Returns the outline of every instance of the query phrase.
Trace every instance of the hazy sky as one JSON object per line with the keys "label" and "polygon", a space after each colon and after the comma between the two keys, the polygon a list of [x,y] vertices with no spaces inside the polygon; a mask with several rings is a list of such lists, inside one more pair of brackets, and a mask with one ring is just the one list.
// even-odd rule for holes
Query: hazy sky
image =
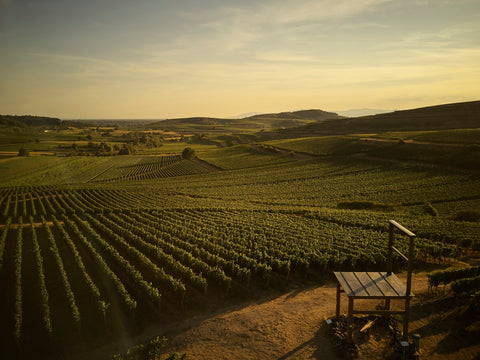
{"label": "hazy sky", "polygon": [[274,112],[316,108],[334,110],[369,107],[374,108],[399,109],[480,99],[480,0],[268,0],[170,0],[0,0],[0,114],[31,114],[71,118],[167,118],[193,116],[230,116],[251,112]]}

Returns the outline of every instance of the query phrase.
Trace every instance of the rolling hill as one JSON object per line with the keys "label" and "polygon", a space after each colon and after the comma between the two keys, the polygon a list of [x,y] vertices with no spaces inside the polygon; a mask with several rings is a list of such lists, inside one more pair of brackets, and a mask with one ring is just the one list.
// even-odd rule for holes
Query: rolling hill
{"label": "rolling hill", "polygon": [[11,115],[0,115],[0,124],[5,126],[12,127],[42,126],[48,127],[61,126],[61,120],[57,118],[46,117],[42,116],[22,115],[21,116]]}
{"label": "rolling hill", "polygon": [[341,118],[338,114],[315,109],[290,112],[286,112],[256,115],[240,119],[230,119],[206,117],[194,117],[174,119],[169,119],[147,125],[151,129],[160,129],[170,131],[203,132],[208,133],[226,133],[255,132],[261,130],[270,130],[282,128],[296,127],[317,121],[322,121],[328,119],[337,119]]}
{"label": "rolling hill", "polygon": [[371,133],[378,133],[392,131],[440,130],[445,129],[459,129],[476,128],[480,127],[480,101],[466,102],[440,105],[400,111],[396,111],[389,113],[352,118],[330,119],[307,124],[303,126],[287,129],[280,131],[263,132],[262,138],[288,138],[325,135],[333,135]]}

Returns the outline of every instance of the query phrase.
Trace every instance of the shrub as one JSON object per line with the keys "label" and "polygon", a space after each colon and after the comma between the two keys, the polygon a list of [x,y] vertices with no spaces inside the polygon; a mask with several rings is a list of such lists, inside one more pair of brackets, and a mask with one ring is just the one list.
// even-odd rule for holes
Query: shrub
{"label": "shrub", "polygon": [[438,210],[432,206],[433,205],[429,202],[427,202],[423,205],[423,209],[426,215],[427,214],[433,216],[437,216],[438,214]]}
{"label": "shrub", "polygon": [[29,150],[25,149],[26,148],[21,147],[18,152],[18,156],[28,157],[29,155]]}
{"label": "shrub", "polygon": [[129,149],[127,147],[123,147],[125,148],[120,149],[118,153],[118,155],[129,155],[130,153]]}
{"label": "shrub", "polygon": [[191,160],[195,158],[196,157],[195,150],[189,147],[188,147],[184,149],[182,153],[182,157],[185,159]]}

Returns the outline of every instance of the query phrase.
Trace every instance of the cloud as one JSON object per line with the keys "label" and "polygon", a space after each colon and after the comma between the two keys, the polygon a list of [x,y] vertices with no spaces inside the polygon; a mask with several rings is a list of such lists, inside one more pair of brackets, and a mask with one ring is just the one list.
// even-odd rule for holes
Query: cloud
{"label": "cloud", "polygon": [[267,7],[265,15],[271,14],[275,16],[280,23],[290,23],[310,21],[314,21],[324,19],[342,19],[349,18],[363,12],[370,10],[376,6],[383,3],[388,2],[388,0],[345,0],[341,1],[331,0],[325,0],[323,1],[312,1],[304,2],[299,5],[297,1],[290,1],[279,7],[274,3],[272,7]]}
{"label": "cloud", "polygon": [[[392,0],[313,0],[305,1],[283,0],[254,3],[247,2],[243,5],[231,6],[222,6],[199,13],[184,13],[180,15],[196,23],[206,31],[210,32],[210,43],[214,43],[226,52],[242,50],[253,44],[285,36],[291,39],[305,35],[306,31],[311,31],[308,36],[315,36],[315,31],[319,32],[319,27],[329,23],[354,17],[365,12],[373,11],[380,5]],[[360,26],[384,26],[377,24],[369,23]],[[193,40],[196,35],[192,35]]]}
{"label": "cloud", "polygon": [[389,25],[380,23],[372,22],[364,22],[362,23],[346,23],[339,26],[340,29],[346,29],[355,30],[359,29],[372,28],[385,29],[390,27]]}
{"label": "cloud", "polygon": [[474,37],[477,39],[478,31],[480,31],[480,26],[475,23],[464,23],[452,26],[436,31],[416,31],[405,35],[397,45],[400,46],[411,46],[434,47],[455,47],[459,46],[467,40]]}
{"label": "cloud", "polygon": [[310,55],[306,55],[284,51],[260,51],[253,56],[256,60],[268,62],[288,63],[292,64],[297,63],[309,63],[316,62],[319,60],[315,57]]}
{"label": "cloud", "polygon": [[351,17],[363,12],[371,10],[376,6],[391,1],[389,0],[313,0],[300,2],[291,0],[285,0],[283,1],[261,2],[253,12],[237,11],[230,12],[233,17],[241,17],[247,22],[284,25],[289,24],[301,23],[326,19],[332,20],[335,19],[343,19]]}

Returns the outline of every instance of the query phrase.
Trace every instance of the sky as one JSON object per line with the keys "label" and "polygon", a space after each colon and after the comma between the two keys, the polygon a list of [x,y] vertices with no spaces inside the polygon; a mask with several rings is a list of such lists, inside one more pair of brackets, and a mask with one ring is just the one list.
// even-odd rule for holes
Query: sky
{"label": "sky", "polygon": [[446,103],[480,100],[480,1],[474,0],[136,0],[0,0],[0,114],[28,114],[58,117],[64,119],[137,118],[156,119],[197,116],[227,117],[250,112],[262,113],[314,109],[333,111],[361,108],[373,108],[399,110]]}

